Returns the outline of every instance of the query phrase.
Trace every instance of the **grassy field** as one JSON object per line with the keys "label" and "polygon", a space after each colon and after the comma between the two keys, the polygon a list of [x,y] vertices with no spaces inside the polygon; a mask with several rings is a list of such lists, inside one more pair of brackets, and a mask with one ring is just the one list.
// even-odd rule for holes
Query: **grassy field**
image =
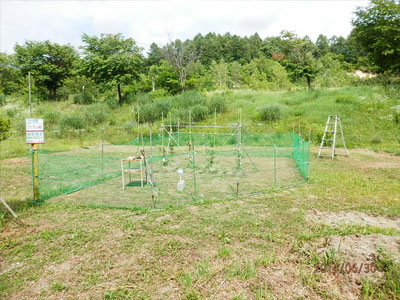
{"label": "grassy field", "polygon": [[[226,112],[217,116],[217,124],[229,124],[238,122],[238,110],[242,109],[242,123],[249,125],[264,124],[260,126],[247,126],[242,133],[290,133],[294,122],[298,132],[304,137],[308,137],[308,131],[311,126],[311,140],[314,145],[319,145],[327,118],[328,114],[340,114],[348,148],[366,148],[400,155],[399,149],[400,143],[400,86],[394,85],[386,88],[378,86],[365,86],[341,88],[329,90],[323,90],[288,92],[236,91],[225,92],[223,97],[226,104]],[[34,105],[34,116],[45,118],[47,144],[42,149],[53,150],[68,150],[100,144],[102,136],[107,143],[119,143],[139,137],[139,131],[135,119],[135,104],[125,104],[121,107],[110,108],[104,103],[97,103],[89,105],[76,105],[70,101],[54,102],[47,102]],[[11,121],[12,137],[0,143],[1,150],[0,159],[25,155],[30,151],[26,148],[24,135],[25,125],[25,119],[29,114],[29,108],[22,99],[10,99],[8,104],[0,108],[0,114]],[[70,116],[75,114],[82,116],[84,129],[78,132],[60,131],[60,125],[58,121],[64,116]],[[260,108],[274,104],[280,108],[281,116],[279,120],[272,122],[261,121],[259,114]],[[161,119],[153,123],[153,136],[160,133],[160,128]],[[200,124],[212,124],[215,116],[211,115]],[[141,129],[145,136],[149,134],[149,128],[145,126]],[[169,123],[168,115],[163,122]],[[211,98],[214,94],[208,94],[207,98]]]}
{"label": "grassy field", "polygon": [[[344,124],[345,135],[351,148],[350,156],[332,160],[316,158],[317,147],[312,149],[309,183],[292,188],[272,190],[267,193],[247,197],[176,208],[145,211],[80,207],[73,203],[87,197],[88,189],[50,199],[42,206],[31,206],[24,201],[31,195],[31,175],[25,165],[30,162],[28,157],[15,157],[24,152],[12,151],[5,156],[14,157],[0,160],[1,196],[8,200],[27,226],[23,227],[15,223],[7,213],[1,210],[0,257],[0,299],[353,299],[400,299],[400,157],[390,154],[399,152],[399,124],[395,122],[393,107],[400,104],[398,93],[375,86],[335,90],[291,93],[286,94],[246,92],[228,94],[229,110],[218,119],[222,123],[234,122],[238,106],[248,122],[259,122],[256,115],[257,107],[275,102],[282,107],[282,120],[268,124],[267,130],[275,132],[289,132],[293,121],[301,121],[304,136],[310,123],[313,128],[313,139],[315,143],[329,113],[340,113]],[[110,181],[104,190],[94,185],[90,195],[113,202],[115,195],[109,192],[114,182]],[[356,264],[356,272],[322,272],[321,264],[331,267],[340,263]],[[75,148],[81,146],[78,137],[58,141],[54,148],[61,147],[63,142],[69,141],[68,147]],[[14,146],[24,148],[14,141],[2,141],[2,145]],[[377,272],[367,272],[366,266],[372,263],[377,268]],[[94,143],[99,140],[94,136],[84,143]],[[296,109],[305,110],[300,116],[295,113]],[[121,114],[127,108],[117,108]],[[354,100],[342,100],[346,96]]]}

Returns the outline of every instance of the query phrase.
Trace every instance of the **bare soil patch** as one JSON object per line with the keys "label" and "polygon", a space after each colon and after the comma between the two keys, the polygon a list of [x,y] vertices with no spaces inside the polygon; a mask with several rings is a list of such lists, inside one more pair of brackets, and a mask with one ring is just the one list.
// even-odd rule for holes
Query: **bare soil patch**
{"label": "bare soil patch", "polygon": [[[331,236],[320,240],[313,244],[312,246],[319,255],[322,256],[328,251],[334,250],[336,259],[343,263],[356,263],[359,268],[361,264],[368,264],[373,263],[381,254],[381,250],[385,253],[391,255],[394,260],[398,262],[400,261],[400,237],[392,236],[388,236],[380,234],[364,235],[357,235],[341,236]],[[365,272],[365,267],[360,273],[356,272],[355,273],[351,272],[347,274],[351,279],[352,282],[359,284],[362,277],[369,277],[367,279],[378,280],[384,277],[384,273],[379,271],[373,272]]]}
{"label": "bare soil patch", "polygon": [[371,215],[361,212],[340,212],[336,213],[332,212],[321,212],[315,209],[308,212],[307,215],[307,219],[314,222],[321,223],[332,226],[350,225],[355,225],[376,227],[388,229],[394,229],[400,231],[400,217],[395,218],[391,218],[378,215]]}
{"label": "bare soil patch", "polygon": [[354,149],[350,151],[350,157],[338,157],[339,160],[345,161],[354,166],[363,169],[368,169],[366,168],[375,169],[385,169],[400,168],[400,157],[386,153],[377,153],[370,150],[362,149]]}

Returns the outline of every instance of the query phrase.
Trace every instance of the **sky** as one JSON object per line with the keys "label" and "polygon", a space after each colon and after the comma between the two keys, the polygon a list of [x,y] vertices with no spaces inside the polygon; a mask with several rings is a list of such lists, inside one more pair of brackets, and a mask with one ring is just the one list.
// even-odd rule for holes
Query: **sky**
{"label": "sky", "polygon": [[276,36],[283,30],[293,31],[300,36],[308,35],[314,42],[320,33],[329,36],[347,36],[351,30],[351,21],[358,6],[367,6],[369,1],[316,1],[299,0],[295,1],[236,1],[199,1],[195,0],[177,1],[170,0],[158,1],[54,1],[31,1],[27,0],[21,1],[0,0],[0,51],[11,54],[16,43],[22,44],[27,40],[43,41],[48,40],[61,44],[69,44],[77,47],[82,45],[81,38],[82,33],[93,35],[122,33],[126,38],[133,38],[137,43],[146,52],[152,42],[162,45],[166,44],[170,38],[183,40],[194,37],[198,32],[204,35],[210,32],[224,34],[228,32],[242,36],[248,36],[257,32],[262,39],[269,36]]}

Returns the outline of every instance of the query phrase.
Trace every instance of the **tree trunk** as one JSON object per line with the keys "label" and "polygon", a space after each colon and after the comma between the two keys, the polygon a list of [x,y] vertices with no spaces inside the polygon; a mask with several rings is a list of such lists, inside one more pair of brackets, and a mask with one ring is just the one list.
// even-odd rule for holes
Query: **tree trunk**
{"label": "tree trunk", "polygon": [[49,98],[54,101],[56,100],[56,92],[57,88],[49,88]]}
{"label": "tree trunk", "polygon": [[186,90],[185,89],[185,80],[182,78],[180,78],[182,91]]}
{"label": "tree trunk", "polygon": [[122,104],[122,101],[121,88],[120,84],[117,85],[118,89],[118,96],[119,104]]}
{"label": "tree trunk", "polygon": [[155,89],[155,79],[156,78],[152,77],[152,90],[154,93]]}
{"label": "tree trunk", "polygon": [[311,77],[310,76],[306,76],[308,86],[308,90],[312,90],[311,79]]}

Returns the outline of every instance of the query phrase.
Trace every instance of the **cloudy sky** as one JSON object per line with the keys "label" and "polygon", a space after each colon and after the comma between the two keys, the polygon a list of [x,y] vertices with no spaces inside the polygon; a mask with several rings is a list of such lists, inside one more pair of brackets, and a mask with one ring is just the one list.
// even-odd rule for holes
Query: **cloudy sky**
{"label": "cloudy sky", "polygon": [[211,32],[223,34],[227,32],[243,36],[258,32],[261,38],[277,35],[283,30],[294,31],[301,36],[308,35],[314,42],[320,33],[330,36],[335,35],[347,36],[351,29],[351,20],[356,7],[368,5],[368,1],[305,1],[198,1],[194,0],[178,1],[66,1],[14,1],[0,0],[0,51],[9,53],[13,53],[13,48],[16,43],[21,44],[26,40],[35,40],[39,41],[48,40],[63,44],[69,43],[75,46],[81,45],[81,34],[98,35],[102,33],[121,33],[126,37],[131,37],[136,40],[139,46],[147,49],[153,41],[161,45],[167,43],[169,35],[175,38],[185,39],[194,37],[198,33],[204,34]]}

